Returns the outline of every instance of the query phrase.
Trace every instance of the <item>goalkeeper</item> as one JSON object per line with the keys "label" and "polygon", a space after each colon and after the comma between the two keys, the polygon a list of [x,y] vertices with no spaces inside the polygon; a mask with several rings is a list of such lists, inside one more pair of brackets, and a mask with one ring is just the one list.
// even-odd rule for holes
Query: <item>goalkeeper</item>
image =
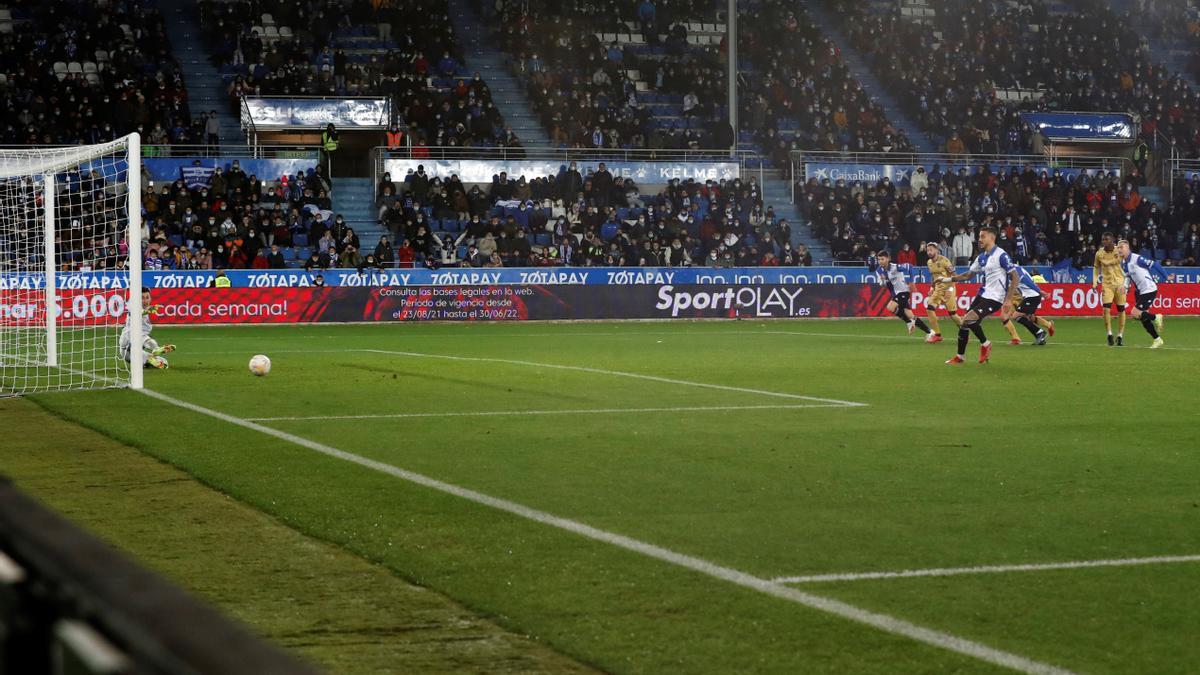
{"label": "goalkeeper", "polygon": [[[161,312],[163,307],[153,304],[150,290],[142,290],[142,355],[143,363],[157,369],[167,369],[169,365],[163,354],[172,352],[177,348],[173,345],[169,344],[160,346],[150,335],[153,327],[151,321],[152,316]],[[127,362],[131,362],[132,346],[131,332],[133,317],[129,316],[119,338],[119,348],[121,357]]]}

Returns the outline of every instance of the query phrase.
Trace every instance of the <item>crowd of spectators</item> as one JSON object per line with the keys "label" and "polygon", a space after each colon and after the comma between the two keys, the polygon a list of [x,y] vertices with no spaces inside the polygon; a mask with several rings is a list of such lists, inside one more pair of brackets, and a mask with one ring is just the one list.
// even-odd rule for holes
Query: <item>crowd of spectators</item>
{"label": "crowd of spectators", "polygon": [[[320,0],[303,4],[294,0],[205,0],[200,3],[201,23],[219,66],[230,76],[229,91],[231,108],[238,109],[242,95],[367,95],[391,97],[394,114],[418,136],[411,143],[438,146],[520,146],[520,139],[507,128],[481,75],[467,71],[455,37],[446,0],[391,0],[383,3],[366,0]],[[270,19],[273,32],[269,33],[264,18]]]}
{"label": "crowd of spectators", "polygon": [[[621,2],[614,0],[566,4],[549,0],[500,0],[494,5],[497,43],[510,55],[516,74],[524,81],[531,103],[552,140],[559,147],[676,149],[728,147],[734,142],[727,123],[717,122],[719,109],[712,104],[721,97],[723,79],[705,51],[689,49],[684,31],[678,21],[715,13],[713,0]],[[685,111],[681,104],[669,124],[658,124],[650,101],[658,93],[683,97],[691,94],[697,101]],[[643,44],[664,46],[664,54],[639,54],[626,43],[601,44],[599,33],[643,34]],[[652,92],[640,92],[628,71],[639,71],[652,87]]]}
{"label": "crowd of spectators", "polygon": [[[525,80],[532,103],[554,142],[561,147],[679,149],[725,148],[735,142],[725,108],[725,39],[715,46],[689,45],[686,27],[689,21],[712,21],[724,4],[707,1],[586,2],[565,7],[550,0],[500,0],[496,5],[499,44],[512,56],[515,70]],[[744,30],[740,37],[740,129],[776,166],[786,166],[789,152],[795,148],[868,151],[910,150],[906,135],[889,124],[880,105],[870,100],[831,42],[822,36],[803,10],[783,0],[745,3],[743,25],[771,26],[772,30]],[[640,43],[602,43],[598,34],[642,35]],[[648,88],[642,92],[628,74],[635,71]],[[664,112],[658,102],[673,103]],[[663,47],[656,52],[641,45]]]}
{"label": "crowd of spectators", "polygon": [[[882,81],[929,133],[945,142],[945,150],[990,153],[1029,151],[1037,140],[1022,128],[1015,112],[1023,109],[1103,111],[1125,111],[1141,116],[1141,136],[1149,145],[1158,147],[1160,140],[1177,143],[1187,153],[1194,154],[1200,143],[1200,100],[1181,78],[1154,60],[1139,34],[1103,0],[1074,0],[1072,14],[1051,14],[1042,0],[995,3],[984,0],[931,0],[936,14],[933,25],[909,21],[896,13],[868,14],[861,4],[844,1],[837,4],[853,44],[865,54]],[[1015,100],[997,96],[997,90],[1016,90],[1024,97]]]}
{"label": "crowd of spectators", "polygon": [[886,152],[912,150],[906,131],[893,127],[879,103],[871,100],[843,60],[836,46],[817,28],[803,8],[785,0],[765,0],[755,4],[755,9],[743,18],[745,25],[770,26],[770,30],[748,30],[741,34],[739,48],[746,80],[742,88],[743,128],[753,133],[760,147],[781,166],[787,164],[787,153],[793,149]]}
{"label": "crowd of spectators", "polygon": [[511,178],[502,172],[488,185],[464,185],[455,175],[444,178],[428,175],[422,166],[400,179],[385,175],[378,188],[379,219],[407,251],[405,263],[432,266],[455,265],[480,267],[573,265],[578,266],[710,266],[805,265],[813,262],[804,247],[792,248],[790,224],[762,206],[761,188],[754,178],[698,181],[674,179],[655,194],[642,194],[632,179],[615,176],[602,164],[582,170],[574,161],[552,176]]}
{"label": "crowd of spectators", "polygon": [[0,32],[0,98],[0,142],[8,144],[71,144],[103,142],[136,131],[140,132],[147,143],[193,143],[203,130],[193,124],[178,62],[172,56],[161,15],[149,0],[103,3],[86,0],[10,0],[4,4],[12,19],[5,18],[6,32]]}
{"label": "crowd of spectators", "polygon": [[[99,171],[81,171],[77,169],[60,172],[56,184],[56,221],[55,226],[56,260],[61,271],[119,269],[124,267],[128,249],[121,232],[121,225],[128,222],[124,202],[116,184],[107,180]],[[44,221],[45,205],[42,183],[26,176],[0,181],[0,260],[0,268],[8,272],[22,271],[37,272],[44,270],[44,240],[41,225]]]}
{"label": "crowd of spectators", "polygon": [[899,185],[886,178],[876,183],[810,178],[797,184],[798,201],[815,234],[830,242],[835,259],[842,261],[864,261],[875,251],[888,249],[898,261],[924,263],[923,243],[936,241],[946,256],[963,265],[977,252],[975,245],[978,228],[988,225],[999,228],[999,244],[1024,265],[1085,268],[1091,264],[1101,234],[1107,231],[1130,241],[1134,250],[1169,264],[1196,265],[1200,251],[1200,174],[1181,184],[1176,201],[1165,209],[1141,197],[1139,176],[1097,169],[1076,174],[1032,170],[1029,166],[943,168],[936,165],[918,169]]}
{"label": "crowd of spectators", "polygon": [[341,215],[334,215],[330,195],[331,184],[320,166],[269,184],[243,170],[235,159],[229,165],[217,169],[205,181],[197,180],[190,185],[181,179],[160,187],[147,186],[143,193],[145,253],[144,268],[150,270],[172,269],[253,268],[282,268],[301,265],[303,259],[312,258],[316,267],[358,267],[375,263],[360,252],[361,243]]}

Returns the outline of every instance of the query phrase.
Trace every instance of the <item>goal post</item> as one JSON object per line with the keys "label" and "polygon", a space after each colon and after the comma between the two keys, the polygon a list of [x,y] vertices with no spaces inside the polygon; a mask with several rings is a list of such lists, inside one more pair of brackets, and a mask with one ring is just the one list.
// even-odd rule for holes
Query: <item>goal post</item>
{"label": "goal post", "polygon": [[48,309],[57,307],[56,280],[56,227],[52,224],[56,223],[56,179],[52,172],[43,175],[44,220],[46,224],[44,228],[43,245],[45,285],[44,307],[48,308],[44,313],[46,336],[46,365],[50,367],[58,367],[57,344],[57,320],[58,312]]}
{"label": "goal post", "polygon": [[130,332],[131,356],[129,360],[129,386],[133,389],[143,389],[144,361],[141,357],[143,340],[141,315],[145,309],[142,305],[142,236],[141,162],[140,137],[136,132],[126,137],[127,193],[127,233],[126,237],[128,254],[127,275],[129,289],[126,303],[127,315],[132,319],[127,322]]}
{"label": "goal post", "polygon": [[142,386],[142,321],[126,319],[141,316],[141,272],[142,244],[140,139],[136,133],[107,143],[88,146],[0,148],[0,397],[47,392]]}

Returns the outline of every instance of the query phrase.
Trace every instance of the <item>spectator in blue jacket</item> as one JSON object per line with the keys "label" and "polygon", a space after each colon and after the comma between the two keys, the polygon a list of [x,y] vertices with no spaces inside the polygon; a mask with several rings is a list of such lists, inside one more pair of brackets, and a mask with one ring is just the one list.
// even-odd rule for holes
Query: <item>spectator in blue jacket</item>
{"label": "spectator in blue jacket", "polygon": [[454,75],[458,67],[457,61],[452,57],[449,51],[445,51],[438,64],[438,70],[444,77],[450,77]]}

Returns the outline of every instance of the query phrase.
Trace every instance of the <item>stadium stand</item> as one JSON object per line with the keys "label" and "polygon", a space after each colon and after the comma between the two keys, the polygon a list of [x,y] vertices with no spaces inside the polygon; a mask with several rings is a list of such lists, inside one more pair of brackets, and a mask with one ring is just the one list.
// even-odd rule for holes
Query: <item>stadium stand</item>
{"label": "stadium stand", "polygon": [[1101,234],[1107,231],[1129,240],[1135,250],[1171,265],[1195,261],[1200,215],[1200,174],[1181,181],[1175,202],[1164,213],[1156,203],[1141,197],[1137,176],[1118,177],[1114,172],[1095,171],[1074,177],[1024,167],[995,171],[984,165],[945,173],[936,165],[898,186],[887,179],[876,183],[812,178],[796,186],[801,209],[821,238],[829,240],[837,261],[865,261],[874,251],[909,252],[923,263],[922,242],[937,241],[945,255],[962,263],[972,255],[975,229],[986,224],[1000,228],[999,244],[1023,263],[1045,266],[1089,267]]}
{"label": "stadium stand", "polygon": [[[724,80],[725,26],[716,3],[699,1],[679,3],[627,3],[581,4],[560,14],[561,7],[545,2],[499,2],[497,40],[509,54],[554,142],[561,147],[681,149],[723,148],[731,144]],[[795,147],[866,150],[909,150],[905,135],[891,127],[877,103],[870,101],[828,40],[822,37],[804,11],[779,0],[742,3],[748,20],[784,27],[779,31],[746,31],[742,36],[740,66],[742,94],[738,148],[762,153],[777,167],[787,166],[787,153]]]}
{"label": "stadium stand", "polygon": [[208,0],[201,3],[201,22],[223,75],[229,79],[230,105],[236,110],[242,94],[343,95],[386,95],[393,98],[393,109],[419,137],[411,140],[433,146],[520,146],[519,138],[505,132],[502,116],[491,100],[490,89],[480,76],[466,69],[453,30],[445,1],[390,3],[356,3],[323,2],[312,11],[293,1],[267,0],[261,2]]}
{"label": "stadium stand", "polygon": [[330,195],[330,183],[318,166],[304,173],[271,182],[246,174],[234,159],[226,170],[218,169],[207,184],[186,185],[182,179],[156,189],[147,186],[143,192],[143,203],[146,213],[143,230],[147,243],[144,259],[145,269],[275,268],[298,267],[306,259],[315,255],[322,267],[334,266],[350,245],[357,252],[358,244],[353,231],[346,226],[342,217],[333,213]]}
{"label": "stadium stand", "polygon": [[556,176],[510,178],[502,173],[489,185],[464,185],[455,178],[444,181],[427,176],[422,169],[396,180],[386,175],[378,187],[380,218],[401,245],[396,254],[399,264],[483,266],[550,265],[603,266],[746,266],[812,263],[804,249],[792,246],[790,224],[762,206],[761,189],[755,179],[700,182],[674,179],[655,194],[642,194],[634,180],[614,178],[600,162],[578,167],[573,161]]}
{"label": "stadium stand", "polygon": [[[497,43],[511,56],[514,70],[524,83],[535,110],[550,133],[551,141],[559,147],[668,149],[728,147],[732,141],[726,124],[724,138],[711,137],[708,123],[725,109],[711,106],[722,81],[699,46],[700,35],[689,38],[685,22],[695,18],[695,26],[708,29],[703,41],[707,50],[717,34],[714,3],[699,0],[674,4],[669,11],[645,10],[639,3],[582,4],[565,8],[546,2],[497,2]],[[700,120],[699,110],[684,115],[683,93],[675,90],[691,80],[704,94],[708,115]]]}
{"label": "stadium stand", "polygon": [[741,52],[746,80],[743,91],[743,133],[752,134],[757,148],[768,155],[776,166],[786,166],[788,152],[795,149],[888,152],[905,152],[913,149],[905,131],[897,128],[890,122],[879,102],[871,100],[858,80],[853,76],[835,45],[821,33],[803,8],[781,0],[766,0],[754,3],[746,20],[758,25],[779,26],[783,30],[747,31],[742,37]]}
{"label": "stadium stand", "polygon": [[111,4],[63,0],[7,0],[0,12],[0,58],[4,65],[0,86],[5,102],[0,119],[4,144],[70,144],[103,142],[137,130],[149,145],[194,142],[201,130],[194,127],[179,67],[164,31],[162,18],[151,2],[140,0]]}
{"label": "stadium stand", "polygon": [[1151,58],[1140,36],[1100,0],[1075,0],[1069,5],[1035,0],[1007,3],[925,0],[876,13],[874,5],[846,2],[836,4],[845,27],[879,76],[929,132],[942,138],[946,153],[1012,153],[1031,149],[1035,141],[1015,116],[1019,109],[1044,109],[1133,112],[1142,116],[1142,140],[1155,145],[1160,134],[1181,144],[1188,154],[1195,154],[1200,103],[1185,81]]}

